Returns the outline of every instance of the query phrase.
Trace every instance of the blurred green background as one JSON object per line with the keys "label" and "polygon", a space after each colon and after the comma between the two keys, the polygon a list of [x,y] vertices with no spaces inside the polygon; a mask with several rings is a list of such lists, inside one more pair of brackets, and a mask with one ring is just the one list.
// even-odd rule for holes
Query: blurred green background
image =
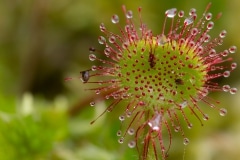
{"label": "blurred green background", "polygon": [[[91,64],[88,59],[88,47],[93,46],[101,49],[97,42],[97,38],[100,34],[99,25],[102,21],[109,29],[114,31],[118,28],[110,23],[110,18],[113,14],[117,14],[122,18],[121,4],[125,4],[127,8],[134,11],[134,17],[137,22],[137,7],[142,6],[142,19],[155,34],[160,33],[164,16],[165,10],[175,7],[188,13],[189,9],[196,8],[200,17],[209,1],[187,0],[176,1],[172,0],[120,0],[116,1],[108,0],[0,0],[0,133],[0,160],[111,160],[122,160],[137,159],[137,153],[132,149],[128,149],[126,144],[118,145],[116,133],[120,126],[119,118],[119,111],[104,115],[94,124],[90,125],[91,120],[102,112],[109,102],[97,104],[95,108],[88,106],[95,96],[92,92],[86,92],[81,81],[77,79],[80,71],[91,68]],[[228,109],[227,117],[222,117],[214,110],[203,105],[203,110],[207,112],[210,118],[202,128],[197,120],[192,130],[187,130],[186,133],[192,142],[184,148],[181,135],[174,135],[169,160],[183,159],[188,160],[238,160],[240,156],[239,150],[240,146],[240,101],[239,94],[233,95],[233,96],[223,92],[210,94],[214,99],[221,100],[219,107],[224,107]],[[223,45],[218,47],[219,51],[226,49],[232,45],[240,46],[239,30],[240,26],[240,1],[234,0],[212,0],[211,12],[215,15],[220,12],[224,13],[221,19],[215,22],[215,26],[210,34],[216,37],[221,30],[226,29],[228,33]],[[227,84],[240,88],[239,79],[239,67],[228,79],[219,79],[220,85]],[[233,57],[240,65],[240,56],[238,52]],[[64,81],[64,77],[73,77],[77,78],[70,81]]]}

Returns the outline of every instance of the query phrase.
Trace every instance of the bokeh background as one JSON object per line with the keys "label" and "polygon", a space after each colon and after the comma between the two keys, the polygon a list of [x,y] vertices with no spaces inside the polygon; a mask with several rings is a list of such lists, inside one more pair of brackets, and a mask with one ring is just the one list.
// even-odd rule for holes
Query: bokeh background
{"label": "bokeh background", "polygon": [[[186,14],[191,8],[196,8],[199,16],[204,10],[209,1],[187,0],[176,1],[172,0],[101,0],[0,0],[0,160],[112,160],[122,160],[137,159],[137,152],[133,149],[128,149],[126,144],[118,145],[116,133],[120,126],[119,118],[119,111],[104,115],[95,124],[90,125],[91,121],[102,112],[109,102],[98,103],[95,107],[90,107],[89,103],[97,96],[84,90],[85,87],[79,79],[79,72],[90,68],[92,64],[88,61],[88,47],[93,46],[101,48],[96,39],[101,33],[98,26],[102,21],[111,31],[118,29],[110,21],[110,17],[116,13],[123,18],[121,5],[125,4],[127,8],[134,11],[134,18],[137,22],[137,7],[142,6],[142,14],[143,20],[156,34],[161,32],[165,10],[175,7],[184,10]],[[191,143],[185,147],[182,143],[182,137],[174,134],[169,160],[183,159],[188,160],[238,160],[240,156],[240,100],[239,93],[235,95],[219,92],[210,95],[221,102],[218,106],[228,108],[228,115],[222,118],[217,112],[202,103],[203,108],[211,118],[205,124],[203,128],[197,120],[194,124],[193,129],[185,131]],[[240,26],[240,0],[212,0],[211,12],[215,15],[220,12],[224,13],[221,19],[215,22],[215,28],[210,32],[212,36],[217,36],[222,29],[229,31],[223,45],[218,47],[219,51],[226,49],[232,45],[240,46],[239,30]],[[227,84],[240,88],[240,69],[238,68],[226,79],[219,79],[220,85]],[[240,55],[238,51],[233,57],[240,65]],[[72,81],[65,81],[65,77],[73,77]]]}

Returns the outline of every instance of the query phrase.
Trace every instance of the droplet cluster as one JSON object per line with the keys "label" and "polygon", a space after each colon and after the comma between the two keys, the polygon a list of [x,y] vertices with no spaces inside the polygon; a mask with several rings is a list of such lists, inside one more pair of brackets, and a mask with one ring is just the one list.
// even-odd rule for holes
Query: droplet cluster
{"label": "droplet cluster", "polygon": [[[103,94],[105,99],[113,99],[113,101],[98,118],[106,112],[111,112],[117,106],[124,107],[124,112],[119,117],[121,124],[126,123],[117,133],[119,143],[127,143],[129,148],[137,148],[142,159],[146,159],[150,151],[147,149],[151,146],[156,159],[161,155],[162,159],[166,159],[169,150],[171,145],[172,131],[180,132],[183,137],[183,144],[187,145],[190,141],[185,135],[180,119],[183,118],[190,130],[193,126],[188,117],[187,110],[198,119],[201,125],[203,125],[202,120],[209,120],[208,114],[203,112],[198,102],[203,102],[211,108],[217,110],[222,117],[228,113],[226,109],[217,107],[218,102],[207,97],[210,92],[228,92],[231,94],[236,94],[237,88],[232,87],[228,84],[221,86],[214,80],[220,77],[228,78],[237,66],[237,62],[228,63],[233,60],[230,56],[237,52],[237,47],[233,45],[222,51],[218,51],[217,46],[222,45],[227,33],[227,30],[222,30],[217,37],[212,37],[209,33],[214,27],[214,23],[221,17],[219,13],[216,18],[209,11],[211,4],[208,4],[202,16],[198,17],[196,9],[192,8],[186,16],[183,10],[179,11],[175,8],[170,9],[165,12],[165,19],[162,28],[162,32],[156,36],[143,22],[141,16],[142,8],[138,8],[139,24],[135,24],[133,21],[134,16],[132,11],[127,9],[123,5],[123,10],[126,20],[126,24],[120,28],[120,19],[118,15],[114,14],[111,18],[111,22],[119,27],[120,34],[116,34],[109,31],[103,22],[100,24],[99,29],[104,34],[98,37],[98,43],[106,48],[101,52],[92,47],[90,49],[89,60],[101,62],[103,64],[98,66],[92,65],[91,70],[81,71],[83,83],[94,83],[100,86],[91,89],[97,94]],[[103,77],[101,81],[90,81],[92,77]],[[169,142],[167,142],[162,132],[168,133]],[[123,101],[127,102],[127,106],[121,106],[119,103]],[[170,28],[166,28],[166,23],[170,23]],[[89,104],[94,107],[94,101]],[[131,139],[126,140],[127,134]],[[103,56],[107,58],[98,58]]]}

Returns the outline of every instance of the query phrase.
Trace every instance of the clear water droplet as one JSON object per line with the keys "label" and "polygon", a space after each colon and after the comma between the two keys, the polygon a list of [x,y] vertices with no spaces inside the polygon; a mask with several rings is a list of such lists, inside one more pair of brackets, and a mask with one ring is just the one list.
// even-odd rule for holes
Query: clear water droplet
{"label": "clear water droplet", "polygon": [[110,53],[111,53],[111,49],[107,47],[107,48],[104,49],[104,54],[107,56],[105,57],[109,57]]}
{"label": "clear water droplet", "polygon": [[157,36],[157,42],[159,46],[161,46],[167,43],[167,39],[165,35],[161,34],[162,35]]}
{"label": "clear water droplet", "polygon": [[103,83],[102,79],[101,81],[100,79],[98,82],[99,85],[102,85]]}
{"label": "clear water droplet", "polygon": [[128,133],[129,135],[133,135],[135,132],[136,131],[132,128],[130,128],[129,130],[128,128]]}
{"label": "clear water droplet", "polygon": [[128,145],[129,148],[134,148],[136,146],[136,142],[133,140],[129,142]]}
{"label": "clear water droplet", "polygon": [[212,57],[216,56],[216,50],[215,49],[211,49],[209,52],[209,56]]}
{"label": "clear water droplet", "polygon": [[98,89],[96,89],[95,92],[96,94],[100,94],[100,90]]}
{"label": "clear water droplet", "polygon": [[96,71],[97,70],[97,66],[93,65],[91,68],[92,71]]}
{"label": "clear water droplet", "polygon": [[121,136],[122,135],[122,131],[120,130],[117,131],[117,136]]}
{"label": "clear water droplet", "polygon": [[167,10],[165,13],[165,15],[169,18],[174,18],[177,12],[177,9],[175,8],[174,8]]}
{"label": "clear water droplet", "polygon": [[180,105],[181,108],[185,108],[188,104],[188,102],[187,101],[183,101]]}
{"label": "clear water droplet", "polygon": [[237,88],[231,88],[230,91],[231,94],[236,94],[237,92]]}
{"label": "clear water droplet", "polygon": [[209,28],[209,30],[213,28],[214,26],[214,22],[210,21],[209,23],[208,21],[207,28],[208,30]]}
{"label": "clear water droplet", "polygon": [[189,12],[190,17],[191,16],[195,14],[196,13],[196,9],[195,8],[191,8]]}
{"label": "clear water droplet", "polygon": [[176,126],[174,129],[175,132],[179,132],[180,128],[180,126]]}
{"label": "clear water droplet", "polygon": [[158,131],[160,128],[161,119],[161,115],[159,114],[157,114],[153,119],[148,122],[148,124],[154,131]]}
{"label": "clear water droplet", "polygon": [[109,42],[111,43],[115,43],[116,41],[116,37],[112,35],[112,36],[109,37]]}
{"label": "clear water droplet", "polygon": [[235,46],[231,46],[229,49],[230,54],[231,53],[235,53],[237,49],[237,47]]}
{"label": "clear water droplet", "polygon": [[227,32],[228,31],[224,30],[220,32],[219,37],[221,38],[225,38],[227,33]]}
{"label": "clear water droplet", "polygon": [[205,34],[204,41],[205,43],[209,42],[211,38],[211,36],[207,34],[206,36]]}
{"label": "clear water droplet", "polygon": [[223,76],[223,77],[227,77],[226,78],[230,76],[230,71],[224,71]]}
{"label": "clear water droplet", "polygon": [[229,92],[230,88],[230,86],[228,85],[224,85],[222,88],[224,92]]}
{"label": "clear water droplet", "polygon": [[231,69],[233,70],[237,68],[237,63],[235,62],[234,61],[231,65]]}
{"label": "clear water droplet", "polygon": [[105,44],[106,42],[106,41],[105,37],[101,36],[99,36],[98,40],[99,44]]}
{"label": "clear water droplet", "polygon": [[193,124],[191,123],[188,124],[188,129],[191,129],[193,126]]}
{"label": "clear water droplet", "polygon": [[131,110],[130,112],[129,110],[126,114],[127,117],[130,118],[132,114]]}
{"label": "clear water droplet", "polygon": [[92,54],[89,55],[89,60],[91,61],[95,61],[96,59],[96,55]]}
{"label": "clear water droplet", "polygon": [[185,19],[184,22],[185,25],[189,25],[193,23],[193,18],[191,17],[189,17]]}
{"label": "clear water droplet", "polygon": [[119,23],[119,19],[118,15],[114,14],[116,15],[113,15],[111,19],[112,23],[117,24],[115,23]]}
{"label": "clear water droplet", "polygon": [[124,137],[122,137],[118,139],[118,141],[121,145],[124,141]]}
{"label": "clear water droplet", "polygon": [[190,141],[189,139],[185,137],[183,140],[183,144],[186,145],[187,145],[191,142]]}
{"label": "clear water droplet", "polygon": [[128,42],[124,42],[123,44],[122,42],[122,47],[123,49],[127,49],[129,45],[129,43]]}
{"label": "clear water droplet", "polygon": [[126,17],[128,19],[134,18],[133,17],[133,13],[130,9],[128,12],[127,10]]}
{"label": "clear water droplet", "polygon": [[125,117],[126,116],[123,115],[119,116],[119,120],[122,121],[126,120],[125,119]]}
{"label": "clear water droplet", "polygon": [[110,97],[111,96],[107,95],[106,94],[105,99],[109,99]]}
{"label": "clear water droplet", "polygon": [[208,94],[209,93],[207,88],[204,88],[201,93],[203,97],[206,97]]}
{"label": "clear water droplet", "polygon": [[207,13],[205,16],[206,21],[207,20],[211,20],[212,16],[212,13]]}
{"label": "clear water droplet", "polygon": [[90,47],[89,50],[90,53],[92,53],[96,51],[97,50],[93,47]]}
{"label": "clear water droplet", "polygon": [[184,11],[180,10],[182,11],[179,11],[178,15],[181,19],[184,15]]}
{"label": "clear water droplet", "polygon": [[196,36],[198,33],[198,29],[196,28],[192,28],[191,30],[191,34],[194,36]]}
{"label": "clear water droplet", "polygon": [[219,111],[219,113],[221,116],[225,116],[227,114],[227,110],[225,108],[221,108]]}
{"label": "clear water droplet", "polygon": [[90,101],[90,106],[95,106],[95,102],[93,100],[91,103]]}
{"label": "clear water droplet", "polygon": [[101,23],[99,27],[101,32],[105,32],[106,31],[106,27],[105,27],[104,23]]}
{"label": "clear water droplet", "polygon": [[227,57],[229,53],[229,51],[227,50],[225,50],[221,53],[223,57]]}
{"label": "clear water droplet", "polygon": [[208,119],[209,121],[209,116],[206,114],[203,115],[203,120],[207,121]]}

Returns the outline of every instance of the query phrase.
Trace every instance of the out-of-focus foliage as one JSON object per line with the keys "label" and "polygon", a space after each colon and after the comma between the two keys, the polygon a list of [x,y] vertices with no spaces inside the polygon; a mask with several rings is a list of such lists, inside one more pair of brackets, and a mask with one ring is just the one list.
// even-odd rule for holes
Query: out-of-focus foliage
{"label": "out-of-focus foliage", "polygon": [[[161,32],[165,10],[175,7],[184,10],[186,14],[190,8],[196,8],[198,13],[203,12],[208,2],[195,0],[191,1],[184,0],[180,1],[170,0],[147,0],[135,1],[120,0],[116,1],[108,0],[101,1],[95,0],[0,0],[0,133],[0,160],[43,160],[47,159],[54,160],[120,160],[137,159],[137,151],[127,148],[127,144],[118,145],[116,133],[121,125],[118,118],[121,111],[117,110],[103,116],[91,126],[89,122],[99,115],[110,102],[100,103],[93,108],[89,106],[89,100],[94,99],[94,93],[84,91],[85,86],[78,79],[79,71],[88,69],[92,66],[88,60],[88,47],[93,46],[101,48],[97,43],[97,37],[101,34],[99,30],[99,23],[104,22],[109,30],[116,31],[117,27],[110,22],[111,14],[118,14],[122,22],[123,18],[121,5],[125,4],[128,8],[134,11],[134,20],[138,21],[137,6],[143,7],[142,16],[143,21],[156,33]],[[214,110],[209,109],[203,104],[203,108],[208,112],[210,118],[203,128],[197,120],[193,119],[194,128],[186,133],[192,142],[183,150],[182,137],[175,135],[170,153],[169,159],[183,159],[210,160],[237,160],[239,156],[240,141],[239,108],[239,94],[232,96],[222,93],[211,95],[222,102],[219,105],[228,109],[228,116],[222,117]],[[218,50],[227,49],[231,44],[240,47],[239,31],[240,25],[239,16],[240,1],[229,0],[212,0],[212,6],[210,10],[214,15],[222,11],[224,16],[219,20],[215,21],[215,27],[211,34],[217,36],[221,30],[226,29],[228,33],[223,45]],[[229,84],[240,89],[239,80],[239,68],[227,79],[220,79],[222,84]],[[240,55],[238,51],[234,56],[235,61],[240,64]],[[76,77],[76,79],[65,82],[64,77]],[[79,110],[70,110],[75,107]]]}

